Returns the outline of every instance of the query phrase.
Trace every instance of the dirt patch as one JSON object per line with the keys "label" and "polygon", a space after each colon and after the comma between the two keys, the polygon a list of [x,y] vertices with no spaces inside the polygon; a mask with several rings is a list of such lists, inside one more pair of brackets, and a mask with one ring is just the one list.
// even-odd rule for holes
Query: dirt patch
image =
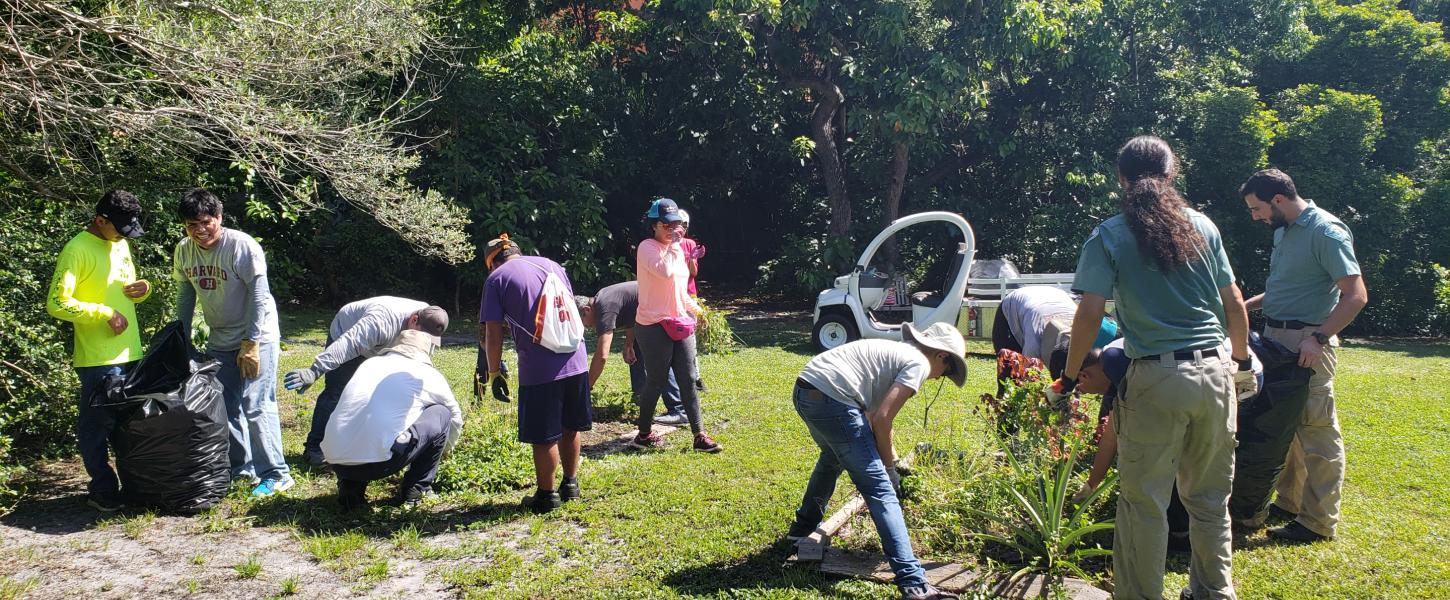
{"label": "dirt patch", "polygon": [[[171,597],[270,599],[290,589],[296,598],[452,598],[458,594],[441,575],[452,568],[485,566],[499,548],[510,550],[527,562],[545,559],[532,545],[530,523],[481,511],[483,522],[450,514],[447,507],[438,507],[426,521],[454,523],[418,536],[415,543],[404,545],[375,532],[366,540],[367,552],[347,561],[322,561],[307,551],[303,533],[291,526],[255,526],[249,516],[214,531],[217,515],[194,517],[158,515],[132,510],[104,516],[84,505],[84,471],[78,462],[64,461],[37,466],[30,498],[15,512],[0,518],[0,575],[14,584],[31,584],[24,597],[37,599]],[[582,528],[568,521],[548,525],[580,536]],[[247,502],[229,497],[228,503]],[[299,502],[323,502],[316,498]]]}

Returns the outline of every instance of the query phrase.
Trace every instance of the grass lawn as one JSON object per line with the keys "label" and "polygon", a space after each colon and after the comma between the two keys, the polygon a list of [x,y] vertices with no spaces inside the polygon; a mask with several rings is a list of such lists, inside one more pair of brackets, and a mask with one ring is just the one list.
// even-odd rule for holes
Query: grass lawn
{"label": "grass lawn", "polygon": [[[89,523],[84,532],[112,532],[118,544],[145,544],[162,530],[179,530],[195,539],[187,574],[169,582],[140,584],[146,591],[177,594],[233,595],[218,591],[252,585],[259,595],[411,595],[408,589],[486,598],[677,597],[762,598],[893,598],[895,589],[782,566],[789,549],[783,539],[817,452],[788,401],[792,381],[811,354],[807,342],[808,315],[790,314],[736,320],[736,330],[750,347],[729,356],[702,356],[707,428],[726,449],[719,456],[691,453],[687,431],[670,434],[668,450],[643,454],[623,452],[598,435],[580,470],[584,499],[547,516],[535,516],[516,509],[524,490],[498,484],[528,482],[527,449],[521,444],[496,443],[488,450],[501,455],[476,471],[492,479],[490,487],[447,491],[416,510],[381,508],[366,516],[337,514],[332,476],[299,470],[297,487],[280,498],[252,502],[238,488],[217,511],[190,520],[135,514]],[[1450,427],[1450,343],[1377,342],[1348,346],[1341,353],[1338,395],[1349,460],[1340,536],[1334,543],[1282,547],[1256,534],[1234,553],[1238,590],[1242,598],[1450,598],[1450,554],[1445,551],[1450,523]],[[924,421],[925,406],[938,393],[935,381],[908,403],[897,423],[900,452],[924,440],[945,448],[981,448],[985,443],[973,408],[979,395],[994,388],[987,343],[973,342],[967,388],[943,387]],[[26,544],[0,542],[0,598],[16,592],[56,598],[89,585],[67,581],[53,561],[80,560],[90,546],[52,555]],[[471,417],[465,435],[506,436],[512,429],[513,405],[470,399],[474,349],[450,345],[435,358]],[[307,364],[321,346],[327,314],[292,314],[283,325],[288,342],[278,373]],[[615,353],[599,390],[601,431],[622,432],[628,385],[625,365]],[[305,398],[281,390],[288,460],[298,465],[315,388]],[[920,554],[953,559],[940,524],[913,522],[913,530],[935,530],[917,539]],[[319,574],[283,576],[274,554],[303,557]],[[928,504],[942,490],[925,490],[908,514],[913,520],[934,512]],[[1170,563],[1170,591],[1186,583],[1186,563]],[[375,501],[391,496],[392,488],[379,482],[369,489]],[[276,539],[264,547],[249,541],[265,533]],[[457,322],[452,332],[472,332],[473,324]],[[12,527],[27,509],[23,507],[4,522]]]}

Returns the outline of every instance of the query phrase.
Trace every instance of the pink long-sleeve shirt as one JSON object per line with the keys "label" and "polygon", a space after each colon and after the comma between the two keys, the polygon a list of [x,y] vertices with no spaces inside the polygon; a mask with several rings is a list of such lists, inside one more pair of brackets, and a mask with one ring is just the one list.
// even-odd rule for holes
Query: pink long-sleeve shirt
{"label": "pink long-sleeve shirt", "polygon": [[697,305],[687,292],[689,272],[684,253],[679,243],[663,244],[652,238],[642,242],[638,245],[636,272],[639,285],[639,302],[635,321],[640,325],[653,325],[664,319],[672,317],[690,317]]}

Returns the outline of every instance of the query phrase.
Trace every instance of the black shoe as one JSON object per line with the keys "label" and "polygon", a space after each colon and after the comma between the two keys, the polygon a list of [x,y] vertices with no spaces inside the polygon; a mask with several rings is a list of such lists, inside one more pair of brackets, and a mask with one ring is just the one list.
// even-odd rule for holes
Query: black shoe
{"label": "black shoe", "polygon": [[544,514],[561,507],[562,501],[559,493],[552,491],[539,491],[532,495],[525,496],[521,502],[522,506],[536,514]]}
{"label": "black shoe", "polygon": [[562,502],[569,502],[580,498],[580,487],[577,479],[564,479],[558,487],[557,494]]}
{"label": "black shoe", "polygon": [[706,386],[702,379],[696,379],[694,385],[697,392],[702,392],[706,391]]}
{"label": "black shoe", "polygon": [[98,494],[93,493],[88,495],[86,499],[86,504],[91,507],[103,513],[113,513],[126,507],[125,504],[117,496]]}
{"label": "black shoe", "polygon": [[1179,596],[1179,600],[1194,600],[1194,595],[1190,588],[1186,587],[1181,589]]}
{"label": "black shoe", "polygon": [[436,494],[429,485],[419,484],[400,491],[399,500],[399,504],[405,506],[415,506],[419,504],[427,497],[435,496]]}
{"label": "black shoe", "polygon": [[1171,553],[1191,553],[1191,548],[1190,540],[1187,533],[1170,532],[1168,537],[1167,550]]}
{"label": "black shoe", "polygon": [[1295,543],[1310,543],[1328,540],[1333,538],[1316,533],[1296,521],[1293,521],[1282,527],[1268,529],[1268,536],[1278,540]]}
{"label": "black shoe", "polygon": [[1297,520],[1297,514],[1288,511],[1280,507],[1276,504],[1270,504],[1268,511],[1268,520],[1279,522],[1290,522]]}
{"label": "black shoe", "polygon": [[817,526],[813,525],[809,527],[793,522],[785,538],[790,541],[799,541],[808,537],[814,532]]}

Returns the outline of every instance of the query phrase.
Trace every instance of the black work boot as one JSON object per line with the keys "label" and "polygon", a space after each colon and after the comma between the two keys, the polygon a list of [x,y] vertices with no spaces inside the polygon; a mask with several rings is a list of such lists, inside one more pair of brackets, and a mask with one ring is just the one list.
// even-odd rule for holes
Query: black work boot
{"label": "black work boot", "polygon": [[524,497],[521,503],[524,508],[528,509],[536,514],[545,514],[560,507],[562,503],[560,494],[551,490],[539,490],[535,494]]}
{"label": "black work boot", "polygon": [[561,482],[557,490],[557,494],[562,502],[569,502],[580,498],[580,486],[576,478],[570,477],[566,477]]}

